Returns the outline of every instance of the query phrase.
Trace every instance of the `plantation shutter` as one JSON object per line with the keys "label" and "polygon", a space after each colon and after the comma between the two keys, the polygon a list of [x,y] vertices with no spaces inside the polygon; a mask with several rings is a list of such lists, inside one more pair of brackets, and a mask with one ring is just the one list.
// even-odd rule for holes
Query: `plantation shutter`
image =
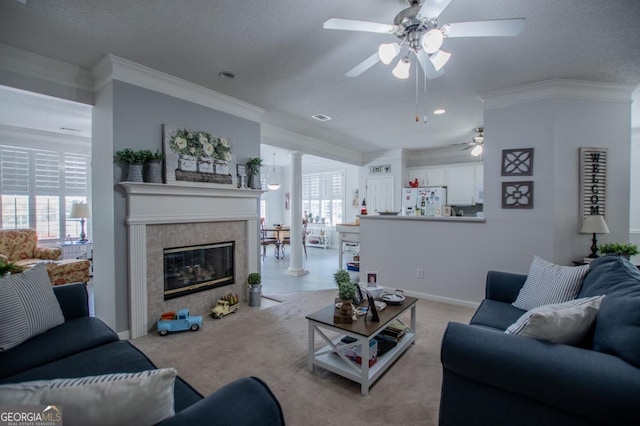
{"label": "plantation shutter", "polygon": [[1,190],[2,194],[23,195],[28,195],[29,191],[29,157],[27,151],[20,150],[9,148],[0,148],[0,166]]}
{"label": "plantation shutter", "polygon": [[86,155],[70,154],[66,153],[64,157],[64,175],[65,187],[67,195],[85,195],[88,190],[88,163],[89,159]]}
{"label": "plantation shutter", "polygon": [[35,152],[35,186],[37,195],[53,195],[58,196],[60,184],[59,159],[58,154],[41,152]]}

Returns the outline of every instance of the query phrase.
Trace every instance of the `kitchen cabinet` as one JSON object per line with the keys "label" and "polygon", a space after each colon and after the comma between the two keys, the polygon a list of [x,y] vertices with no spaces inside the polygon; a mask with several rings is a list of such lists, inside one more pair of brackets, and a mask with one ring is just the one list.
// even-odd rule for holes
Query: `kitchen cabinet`
{"label": "kitchen cabinet", "polygon": [[449,166],[446,171],[447,183],[447,203],[450,205],[469,205],[474,204],[473,197],[474,199],[475,165],[470,164],[468,165]]}
{"label": "kitchen cabinet", "polygon": [[[407,170],[408,182],[413,182],[418,179],[419,186],[427,186],[427,169],[423,167],[416,167],[412,168],[408,168]],[[410,185],[406,184],[403,186],[407,187]]]}
{"label": "kitchen cabinet", "polygon": [[430,167],[426,169],[427,185],[425,186],[447,186],[446,173],[446,167]]}
{"label": "kitchen cabinet", "polygon": [[474,183],[477,184],[483,184],[484,182],[484,169],[483,164],[478,164],[474,165]]}

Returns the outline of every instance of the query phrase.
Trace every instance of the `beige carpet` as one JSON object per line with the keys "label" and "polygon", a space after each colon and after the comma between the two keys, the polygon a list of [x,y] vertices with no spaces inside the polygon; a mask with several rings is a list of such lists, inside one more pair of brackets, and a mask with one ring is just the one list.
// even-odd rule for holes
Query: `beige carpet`
{"label": "beige carpet", "polygon": [[436,425],[441,384],[440,341],[448,321],[469,322],[473,309],[420,300],[417,309],[416,341],[372,387],[368,396],[360,395],[360,385],[317,367],[314,374],[307,367],[308,324],[304,316],[333,302],[336,293],[335,289],[276,296],[283,302],[264,309],[243,305],[239,312],[219,320],[207,317],[201,331],[177,333],[164,337],[153,334],[133,340],[134,344],[147,355],[160,367],[175,367],[181,376],[205,396],[234,379],[251,375],[259,377],[267,383],[280,401],[288,425]]}

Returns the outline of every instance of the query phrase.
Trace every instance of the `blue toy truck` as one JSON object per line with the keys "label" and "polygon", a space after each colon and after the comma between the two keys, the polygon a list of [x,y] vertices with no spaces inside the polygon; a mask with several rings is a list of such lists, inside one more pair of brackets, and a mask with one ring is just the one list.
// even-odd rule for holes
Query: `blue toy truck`
{"label": "blue toy truck", "polygon": [[197,331],[202,325],[202,316],[190,316],[188,308],[181,308],[177,313],[171,312],[163,313],[157,325],[160,336],[165,336],[170,332],[182,331],[186,330]]}

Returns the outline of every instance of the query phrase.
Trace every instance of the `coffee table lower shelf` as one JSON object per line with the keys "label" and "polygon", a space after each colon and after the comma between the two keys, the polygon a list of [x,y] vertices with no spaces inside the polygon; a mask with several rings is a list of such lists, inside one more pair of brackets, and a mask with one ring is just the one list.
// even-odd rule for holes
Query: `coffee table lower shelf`
{"label": "coffee table lower shelf", "polygon": [[[368,395],[370,386],[415,342],[415,313],[416,305],[415,300],[408,306],[401,308],[393,315],[389,315],[386,321],[381,321],[373,334],[365,335],[346,330],[344,326],[314,320],[308,315],[309,335],[308,368],[312,373],[316,365],[341,376],[360,384],[362,395]],[[397,345],[379,357],[370,368],[368,364],[369,354],[369,342],[386,327],[391,320],[397,318],[410,308],[411,314],[411,323],[410,328]],[[352,346],[360,346],[362,364],[358,364],[346,357],[342,350]],[[322,338],[327,344],[319,349],[315,349],[315,339],[316,335]],[[341,340],[345,335],[357,340],[352,343],[345,343]],[[326,332],[338,333],[337,337],[333,333],[331,338],[327,336]]]}

